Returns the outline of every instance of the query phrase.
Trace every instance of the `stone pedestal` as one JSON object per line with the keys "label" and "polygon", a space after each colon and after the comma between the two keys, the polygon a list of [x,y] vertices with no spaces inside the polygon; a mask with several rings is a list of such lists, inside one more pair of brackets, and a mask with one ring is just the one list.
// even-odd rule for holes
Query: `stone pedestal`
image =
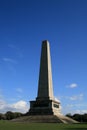
{"label": "stone pedestal", "polygon": [[38,100],[34,101],[30,101],[30,107],[29,114],[32,115],[55,115],[59,113],[60,113],[60,103],[53,100]]}

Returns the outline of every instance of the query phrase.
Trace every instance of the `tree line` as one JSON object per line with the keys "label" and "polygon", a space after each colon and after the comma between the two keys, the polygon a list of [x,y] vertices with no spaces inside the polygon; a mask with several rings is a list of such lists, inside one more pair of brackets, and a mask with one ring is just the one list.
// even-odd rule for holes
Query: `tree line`
{"label": "tree line", "polygon": [[[23,116],[27,115],[28,114],[24,114],[19,112],[13,112],[9,111],[4,114],[0,113],[0,120],[10,120]],[[70,113],[66,114],[66,116],[78,121],[82,123],[83,123],[87,122],[87,113],[83,114],[77,114],[71,115],[73,114]]]}
{"label": "tree line", "polygon": [[13,112],[9,111],[4,114],[0,113],[0,120],[9,120],[17,118],[22,116],[25,115],[19,112]]}
{"label": "tree line", "polygon": [[71,115],[73,114],[69,113],[67,114],[66,115],[66,116],[78,121],[82,123],[87,123],[87,113],[83,114],[77,114]]}

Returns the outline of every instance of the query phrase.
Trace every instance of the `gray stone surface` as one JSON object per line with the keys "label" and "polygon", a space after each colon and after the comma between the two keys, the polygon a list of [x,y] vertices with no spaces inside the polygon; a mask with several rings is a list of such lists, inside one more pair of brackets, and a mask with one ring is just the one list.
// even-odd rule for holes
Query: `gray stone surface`
{"label": "gray stone surface", "polygon": [[50,49],[49,42],[46,40],[42,42],[41,56],[40,63],[39,81],[38,84],[38,92],[37,97],[35,101],[30,101],[30,106],[29,115],[54,115],[60,113],[60,102],[55,101],[54,99],[53,90],[52,77],[51,62]]}
{"label": "gray stone surface", "polygon": [[42,42],[42,49],[41,53],[40,68],[39,78],[38,89],[38,94],[37,98],[41,100],[42,99],[46,99],[44,98],[49,99],[53,100],[54,99],[53,94],[53,90],[52,77],[51,62],[50,53],[50,49],[49,42],[46,40]]}
{"label": "gray stone surface", "polygon": [[62,123],[69,124],[76,123],[80,123],[70,118],[66,117],[62,115],[31,115],[29,116],[25,116],[17,118],[12,120],[14,122],[23,122],[27,123],[25,122],[30,123]]}

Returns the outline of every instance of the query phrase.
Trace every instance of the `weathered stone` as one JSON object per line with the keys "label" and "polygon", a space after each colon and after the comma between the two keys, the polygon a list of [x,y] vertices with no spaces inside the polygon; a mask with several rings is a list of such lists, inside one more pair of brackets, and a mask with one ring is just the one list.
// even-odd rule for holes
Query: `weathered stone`
{"label": "weathered stone", "polygon": [[51,62],[50,53],[50,49],[49,42],[46,40],[42,42],[42,49],[41,53],[40,68],[39,79],[38,88],[38,92],[37,97],[35,101],[30,101],[30,107],[29,114],[32,115],[54,115],[59,113],[60,111],[60,102],[58,102],[54,100],[53,91],[52,77]]}
{"label": "weathered stone", "polygon": [[30,109],[28,113],[26,113],[26,116],[18,118],[19,119],[15,119],[12,121],[21,122],[41,122],[48,123],[46,122],[52,123],[50,122],[61,123],[78,123],[78,122],[68,117],[64,116],[60,113],[60,102],[55,101],[53,94],[52,76],[51,65],[50,50],[49,43],[46,39],[45,41],[42,42],[42,50],[41,55],[40,70],[39,79],[38,88],[38,92],[37,97],[35,101],[30,101]]}
{"label": "weathered stone", "polygon": [[53,90],[52,77],[51,62],[50,53],[50,49],[49,42],[45,40],[45,41],[42,42],[42,50],[41,55],[40,70],[39,79],[38,90],[38,94],[37,99],[41,99],[39,100],[44,99],[48,99],[49,101],[49,99],[53,100],[54,99],[53,94]]}

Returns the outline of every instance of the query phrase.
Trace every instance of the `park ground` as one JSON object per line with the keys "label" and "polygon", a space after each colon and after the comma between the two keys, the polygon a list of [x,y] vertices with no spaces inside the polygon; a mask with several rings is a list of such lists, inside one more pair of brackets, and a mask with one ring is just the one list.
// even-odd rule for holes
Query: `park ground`
{"label": "park ground", "polygon": [[80,130],[87,130],[87,124],[65,124],[51,123],[16,123],[14,122],[1,120],[0,123],[0,130],[59,130],[57,129],[61,130],[65,130],[63,129],[67,130],[72,129],[70,130],[74,129],[72,130],[77,130],[77,128]]}

